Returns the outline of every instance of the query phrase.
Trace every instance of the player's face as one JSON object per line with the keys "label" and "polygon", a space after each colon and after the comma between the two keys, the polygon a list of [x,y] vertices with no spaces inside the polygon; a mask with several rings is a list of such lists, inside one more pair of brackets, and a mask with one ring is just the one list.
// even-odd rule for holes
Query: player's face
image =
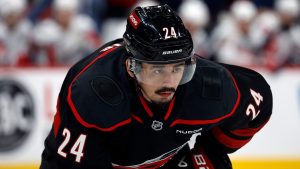
{"label": "player's face", "polygon": [[185,66],[185,62],[179,62],[181,63],[167,64],[154,64],[142,63],[142,67],[140,72],[136,75],[136,77],[140,86],[142,90],[143,95],[149,102],[164,103],[169,102],[173,97],[176,90],[182,78]]}
{"label": "player's face", "polygon": [[56,10],[55,12],[55,16],[56,20],[58,23],[59,24],[64,28],[66,29],[66,27],[67,29],[72,19],[73,14],[74,15],[73,11],[69,10],[64,10],[60,9],[62,10]]}

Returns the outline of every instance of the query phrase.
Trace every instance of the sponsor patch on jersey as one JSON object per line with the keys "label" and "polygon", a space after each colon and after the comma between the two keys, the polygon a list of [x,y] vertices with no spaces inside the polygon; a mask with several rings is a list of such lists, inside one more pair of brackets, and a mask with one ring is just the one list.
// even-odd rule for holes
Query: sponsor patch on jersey
{"label": "sponsor patch on jersey", "polygon": [[184,135],[188,134],[192,134],[201,133],[202,129],[203,128],[198,128],[200,129],[192,130],[181,130],[177,129],[176,132],[178,134],[184,134]]}
{"label": "sponsor patch on jersey", "polygon": [[136,15],[136,12],[132,12],[129,16],[129,20],[130,24],[135,28],[133,29],[137,29],[139,24],[141,23],[141,22],[140,18]]}

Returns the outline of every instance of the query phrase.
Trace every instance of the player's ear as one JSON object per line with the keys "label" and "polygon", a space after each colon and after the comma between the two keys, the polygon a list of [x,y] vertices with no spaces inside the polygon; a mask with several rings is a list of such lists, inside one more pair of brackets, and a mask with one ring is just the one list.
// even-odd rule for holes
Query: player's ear
{"label": "player's ear", "polygon": [[130,77],[134,77],[134,73],[132,71],[130,67],[130,59],[126,59],[125,63],[127,72],[130,76]]}

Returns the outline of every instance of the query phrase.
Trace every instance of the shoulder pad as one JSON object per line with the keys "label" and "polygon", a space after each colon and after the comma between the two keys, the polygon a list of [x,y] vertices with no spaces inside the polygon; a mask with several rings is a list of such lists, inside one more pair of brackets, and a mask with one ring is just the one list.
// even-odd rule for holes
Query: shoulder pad
{"label": "shoulder pad", "polygon": [[96,57],[88,63],[86,65],[74,78],[68,88],[68,103],[76,119],[85,127],[98,129],[102,131],[111,131],[120,126],[130,123],[131,120],[129,112],[130,105],[128,99],[129,101],[130,94],[129,79],[127,79],[127,73],[123,62],[125,57],[126,51],[124,47],[116,45],[104,52],[100,52],[100,55]]}
{"label": "shoulder pad", "polygon": [[200,59],[199,64],[197,61],[197,66],[195,74],[192,81],[183,86],[183,88],[178,90],[179,95],[181,94],[184,96],[182,100],[183,108],[184,112],[180,120],[176,121],[172,125],[183,123],[190,124],[213,124],[233,115],[240,101],[240,93],[235,81],[229,71],[228,71],[222,66],[213,62],[204,59]]}
{"label": "shoulder pad", "polygon": [[103,102],[111,106],[118,106],[124,98],[124,94],[123,92],[120,88],[117,82],[116,82],[108,76],[98,76],[100,77],[95,77],[95,78],[91,80],[91,86],[94,92],[101,100]]}
{"label": "shoulder pad", "polygon": [[222,93],[222,75],[219,70],[213,67],[203,67],[198,70],[201,71],[202,85],[202,96],[203,98],[214,99],[221,99]]}

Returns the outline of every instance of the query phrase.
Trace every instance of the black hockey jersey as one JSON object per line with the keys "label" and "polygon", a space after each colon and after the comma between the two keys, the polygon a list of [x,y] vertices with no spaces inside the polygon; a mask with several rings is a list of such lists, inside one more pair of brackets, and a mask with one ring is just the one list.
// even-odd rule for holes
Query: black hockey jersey
{"label": "black hockey jersey", "polygon": [[230,65],[219,64],[200,58],[198,60],[195,75],[189,83],[179,86],[174,97],[164,112],[158,112],[147,104],[143,97],[139,95],[135,88],[133,81],[127,74],[125,66],[125,60],[128,56],[121,39],[106,45],[79,62],[70,69],[64,81],[58,98],[57,109],[52,129],[45,142],[45,149],[42,156],[41,169],[70,168],[74,169],[137,168],[157,168],[163,165],[185,146],[193,134],[198,134],[200,138],[209,134],[223,151],[229,153],[239,149],[248,142],[252,137],[269,119],[272,109],[272,97],[270,88],[262,76],[252,70]]}

